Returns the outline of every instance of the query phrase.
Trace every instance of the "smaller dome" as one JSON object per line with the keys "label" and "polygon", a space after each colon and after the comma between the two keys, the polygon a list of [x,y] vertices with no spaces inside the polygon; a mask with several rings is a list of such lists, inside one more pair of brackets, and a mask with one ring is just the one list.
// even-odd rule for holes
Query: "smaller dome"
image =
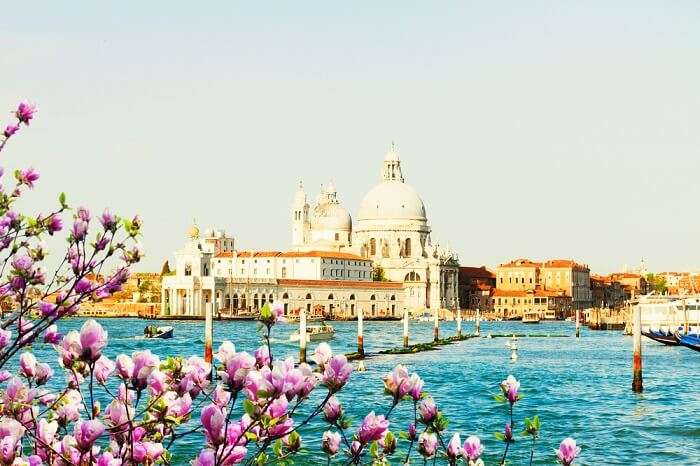
{"label": "smaller dome", "polygon": [[314,214],[311,223],[311,228],[315,230],[350,231],[352,230],[352,220],[350,214],[343,206],[338,203],[325,203],[317,206],[314,210]]}
{"label": "smaller dome", "polygon": [[188,232],[188,235],[190,239],[198,239],[200,235],[200,230],[198,226],[196,225],[192,225]]}

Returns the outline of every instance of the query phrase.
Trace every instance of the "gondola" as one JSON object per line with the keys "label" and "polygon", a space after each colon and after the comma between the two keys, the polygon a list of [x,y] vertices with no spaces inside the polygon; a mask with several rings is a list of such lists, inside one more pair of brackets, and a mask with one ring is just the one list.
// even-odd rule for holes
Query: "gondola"
{"label": "gondola", "polygon": [[650,330],[648,331],[642,331],[643,335],[653,340],[669,346],[679,346],[679,337],[678,335],[668,331],[656,330]]}
{"label": "gondola", "polygon": [[686,335],[680,336],[679,344],[686,347],[694,350],[700,352],[700,333],[690,333]]}

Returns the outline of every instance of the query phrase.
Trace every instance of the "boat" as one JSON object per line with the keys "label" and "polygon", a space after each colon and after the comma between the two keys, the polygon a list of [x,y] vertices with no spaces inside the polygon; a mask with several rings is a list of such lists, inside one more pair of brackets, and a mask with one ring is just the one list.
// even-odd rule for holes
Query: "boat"
{"label": "boat", "polygon": [[700,333],[691,333],[684,335],[680,336],[679,344],[694,350],[700,352]]}
{"label": "boat", "polygon": [[418,320],[421,322],[432,322],[434,319],[434,314],[429,311],[425,311],[419,316]]}
{"label": "boat", "polygon": [[[308,325],[306,328],[306,342],[315,341],[328,340],[333,338],[335,331],[333,327],[325,323],[320,325]],[[290,336],[290,341],[296,342],[300,340],[300,336],[298,331]]]}
{"label": "boat", "polygon": [[677,332],[673,332],[661,330],[654,330],[650,329],[646,331],[642,330],[641,334],[653,340],[668,346],[678,346],[679,344],[680,336]]}
{"label": "boat", "polygon": [[540,322],[540,315],[538,311],[528,311],[526,312],[525,312],[522,318],[522,323],[529,324],[536,324]]}
{"label": "boat", "polygon": [[162,339],[169,339],[173,337],[174,328],[171,326],[155,327],[157,326],[148,326],[144,328],[144,333],[142,338],[147,339],[155,339],[153,338]]}

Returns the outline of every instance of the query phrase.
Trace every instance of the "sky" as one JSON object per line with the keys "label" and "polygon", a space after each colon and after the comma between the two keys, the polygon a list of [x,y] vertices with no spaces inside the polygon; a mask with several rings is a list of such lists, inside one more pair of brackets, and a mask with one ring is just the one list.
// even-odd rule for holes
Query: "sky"
{"label": "sky", "polygon": [[191,222],[224,229],[236,238],[238,248],[284,249],[291,245],[291,200],[300,179],[314,200],[320,184],[333,180],[342,203],[355,215],[365,193],[378,182],[383,157],[391,141],[397,141],[406,181],[418,190],[425,204],[434,240],[453,248],[463,265],[492,267],[513,258],[571,258],[589,265],[594,273],[607,273],[644,260],[652,271],[700,269],[700,157],[700,2],[599,1],[424,2],[400,1],[143,2],[43,1],[7,3],[0,18],[0,109],[0,122],[9,122],[15,102],[27,98],[40,107],[36,120],[13,139],[0,160],[6,171],[31,165],[43,174],[39,185],[21,206],[26,211],[47,211],[62,190],[73,205],[86,205],[97,213],[107,206],[124,217],[139,213],[145,223],[142,241],[147,256],[139,269],[156,270],[183,245]]}

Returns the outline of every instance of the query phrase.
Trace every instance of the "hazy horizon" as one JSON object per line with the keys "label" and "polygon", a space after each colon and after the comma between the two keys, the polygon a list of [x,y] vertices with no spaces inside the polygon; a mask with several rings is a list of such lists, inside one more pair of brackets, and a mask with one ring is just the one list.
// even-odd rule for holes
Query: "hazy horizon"
{"label": "hazy horizon", "polygon": [[147,256],[137,270],[157,270],[183,243],[194,218],[203,230],[211,226],[231,232],[240,248],[287,249],[291,243],[290,204],[299,179],[313,201],[321,184],[333,180],[343,204],[355,218],[362,196],[378,182],[381,162],[392,139],[398,146],[406,179],[422,196],[435,239],[458,252],[462,265],[491,267],[514,258],[572,258],[603,274],[637,265],[643,257],[650,271],[699,270],[699,157],[700,4],[693,2],[508,2],[501,4],[466,2],[355,2],[351,4],[211,2],[196,8],[189,2],[121,2],[118,6],[79,1],[67,5],[43,1],[5,6],[1,17],[0,92],[0,123],[10,122],[10,111],[20,99],[38,103],[37,119],[12,140],[3,154],[5,171],[32,165],[43,174],[38,187],[22,207],[44,211],[62,190],[74,205],[88,205],[95,213],[108,206],[122,215],[140,214],[145,222],[143,243]]}

